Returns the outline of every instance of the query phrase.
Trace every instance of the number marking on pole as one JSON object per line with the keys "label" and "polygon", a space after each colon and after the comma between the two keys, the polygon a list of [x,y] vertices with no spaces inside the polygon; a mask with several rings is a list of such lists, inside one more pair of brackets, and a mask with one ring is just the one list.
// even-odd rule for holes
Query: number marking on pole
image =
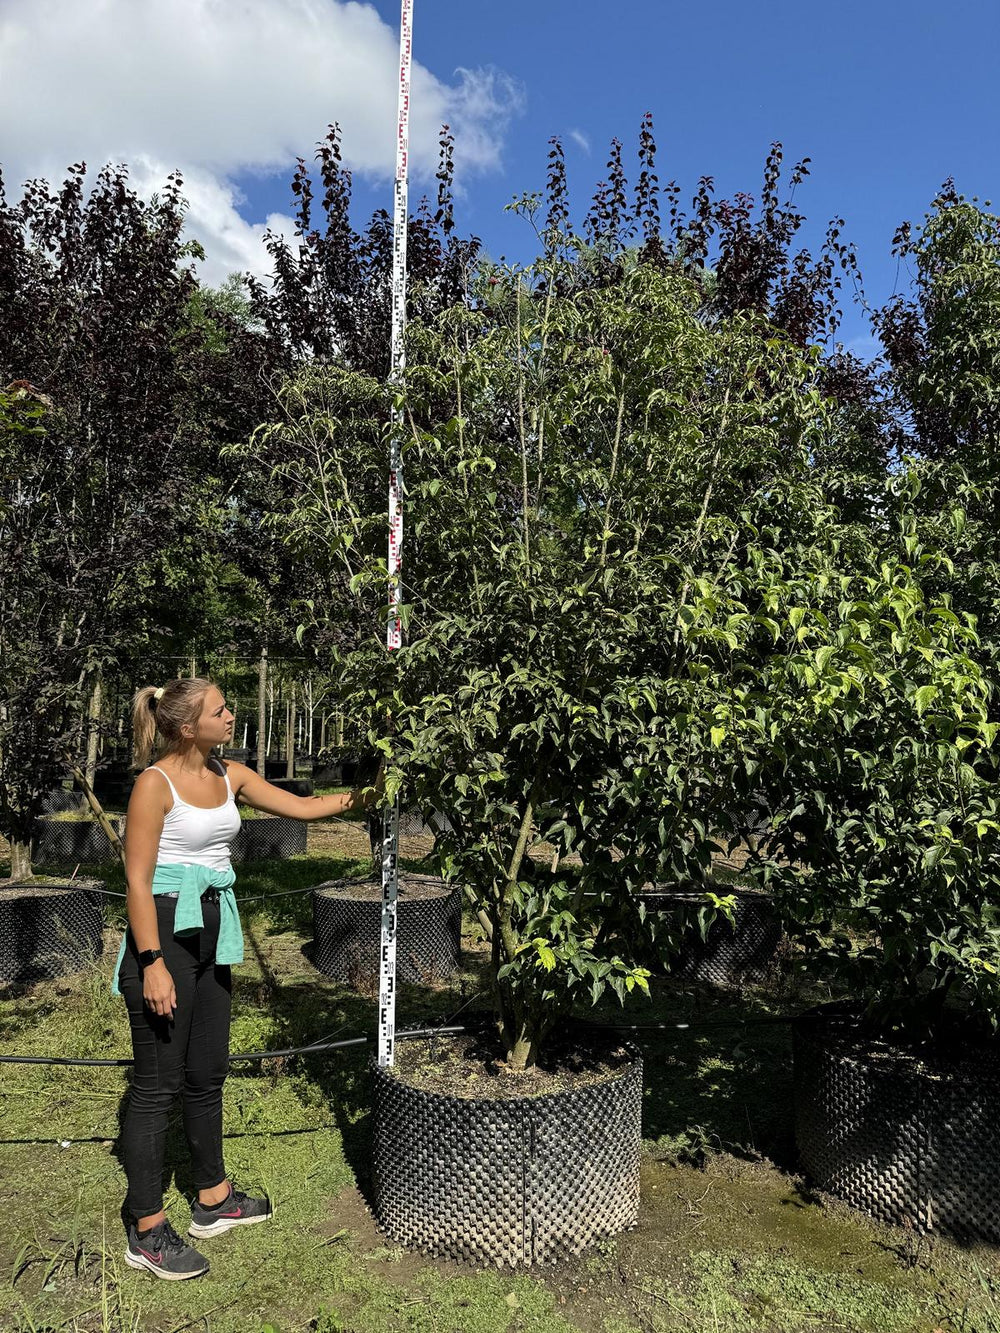
{"label": "number marking on pole", "polygon": [[[391,381],[394,388],[400,389],[405,361],[406,280],[408,203],[408,154],[413,0],[401,0],[400,45],[393,246],[391,356]],[[399,807],[398,799],[385,809],[382,848],[382,910],[380,947],[378,1064],[390,1068],[394,1063]],[[394,404],[391,427],[388,514],[388,612],[386,646],[390,653],[402,644],[402,619],[403,465],[401,443],[402,413]]]}

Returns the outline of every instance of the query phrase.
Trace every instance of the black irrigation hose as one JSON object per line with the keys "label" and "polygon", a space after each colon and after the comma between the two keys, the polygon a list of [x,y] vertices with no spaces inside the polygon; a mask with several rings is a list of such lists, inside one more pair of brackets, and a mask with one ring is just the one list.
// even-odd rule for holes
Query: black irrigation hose
{"label": "black irrigation hose", "polygon": [[[247,897],[236,896],[236,902],[238,907],[248,904],[270,900],[288,896],[310,893],[314,891],[316,884],[306,887]],[[125,899],[127,894],[101,888],[86,891],[97,893],[116,898]],[[365,882],[365,877],[359,877],[359,882]]]}
{"label": "black irrigation hose", "polygon": [[272,900],[283,897],[314,892],[316,885],[304,888],[281,891],[275,893],[259,895],[245,898],[241,897],[236,897],[237,908],[241,907],[246,904]]}
{"label": "black irrigation hose", "polygon": [[652,1032],[682,1030],[696,1031],[744,1026],[790,1025],[807,1020],[811,1017],[808,1013],[760,1018],[735,1018],[710,1022],[692,1023],[667,1023],[630,1025],[605,1023],[585,1023],[584,1026],[607,1031],[638,1032]]}
{"label": "black irrigation hose", "polygon": [[[230,1054],[229,1062],[249,1062],[307,1054],[321,1053],[370,1043],[374,1039],[367,1035],[337,1041],[316,1043],[299,1047],[274,1050]],[[0,1064],[17,1064],[94,1067],[129,1067],[134,1062],[130,1058],[102,1059],[75,1057],[52,1057],[9,1055],[0,1055]],[[397,1040],[402,1040],[460,1033],[467,1029],[462,1025],[401,1031],[395,1034]]]}
{"label": "black irrigation hose", "polygon": [[[812,1021],[836,1021],[836,1015],[799,1014],[761,1018],[738,1018],[698,1023],[668,1023],[631,1025],[603,1023],[582,1023],[583,1027],[597,1031],[630,1033],[714,1030],[733,1027],[790,1025]],[[231,1054],[229,1062],[249,1062],[323,1052],[367,1044],[373,1039],[367,1035],[331,1042],[322,1042],[299,1047]],[[129,1058],[109,1059],[0,1055],[0,1064],[15,1064],[102,1067],[128,1067],[134,1062]],[[395,1034],[399,1040],[457,1034],[468,1030],[464,1025],[447,1025],[438,1027],[407,1030]],[[844,1021],[856,1025],[856,1021],[844,1015]]]}

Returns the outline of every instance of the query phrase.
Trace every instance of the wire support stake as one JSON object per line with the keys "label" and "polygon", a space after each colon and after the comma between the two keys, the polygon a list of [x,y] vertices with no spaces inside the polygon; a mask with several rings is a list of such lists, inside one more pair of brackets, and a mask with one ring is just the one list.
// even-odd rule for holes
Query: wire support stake
{"label": "wire support stake", "polygon": [[[233,1053],[228,1057],[230,1063],[256,1062],[271,1059],[317,1054],[369,1044],[372,1037],[365,1035],[336,1041],[314,1043],[303,1046],[256,1052]],[[130,1067],[133,1063],[132,1058],[94,1058],[16,1055],[0,1055],[0,1064],[15,1064],[83,1067]],[[464,1024],[407,1030],[395,1034],[395,1040],[404,1040],[438,1036],[459,1034],[467,1030]]]}
{"label": "wire support stake", "polygon": [[603,1023],[594,1021],[584,1022],[581,1026],[599,1031],[639,1033],[646,1032],[669,1032],[683,1030],[697,1031],[754,1026],[791,1026],[801,1022],[809,1022],[812,1016],[808,1013],[750,1018],[735,1017],[727,1019],[698,1022],[631,1024]]}

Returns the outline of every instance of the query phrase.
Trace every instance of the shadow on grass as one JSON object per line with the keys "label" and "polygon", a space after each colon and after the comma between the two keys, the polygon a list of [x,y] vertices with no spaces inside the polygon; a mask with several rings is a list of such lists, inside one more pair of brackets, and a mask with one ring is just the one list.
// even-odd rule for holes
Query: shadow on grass
{"label": "shadow on grass", "polygon": [[605,1002],[592,1014],[593,1021],[611,1024],[664,1025],[663,1031],[623,1031],[622,1035],[640,1048],[644,1061],[643,1138],[651,1143],[652,1156],[701,1164],[708,1153],[719,1150],[749,1160],[768,1159],[783,1170],[795,1169],[792,1105],[791,1028],[787,1023],[769,1021],[782,1018],[782,1010],[797,1012],[801,1006],[778,1001],[766,991],[730,992],[660,980],[651,984],[651,999],[629,1000],[623,1010]]}

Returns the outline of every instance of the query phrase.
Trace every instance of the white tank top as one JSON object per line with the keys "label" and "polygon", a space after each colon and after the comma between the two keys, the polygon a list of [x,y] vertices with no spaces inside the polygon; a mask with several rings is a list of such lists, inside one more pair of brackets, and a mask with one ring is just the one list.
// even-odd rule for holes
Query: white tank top
{"label": "white tank top", "polygon": [[224,871],[231,866],[230,845],[240,827],[241,819],[227,773],[223,766],[228,798],[219,806],[205,809],[191,805],[181,798],[167,773],[156,765],[150,765],[167,780],[173,797],[173,805],[165,816],[157,854],[157,864],[197,864]]}

